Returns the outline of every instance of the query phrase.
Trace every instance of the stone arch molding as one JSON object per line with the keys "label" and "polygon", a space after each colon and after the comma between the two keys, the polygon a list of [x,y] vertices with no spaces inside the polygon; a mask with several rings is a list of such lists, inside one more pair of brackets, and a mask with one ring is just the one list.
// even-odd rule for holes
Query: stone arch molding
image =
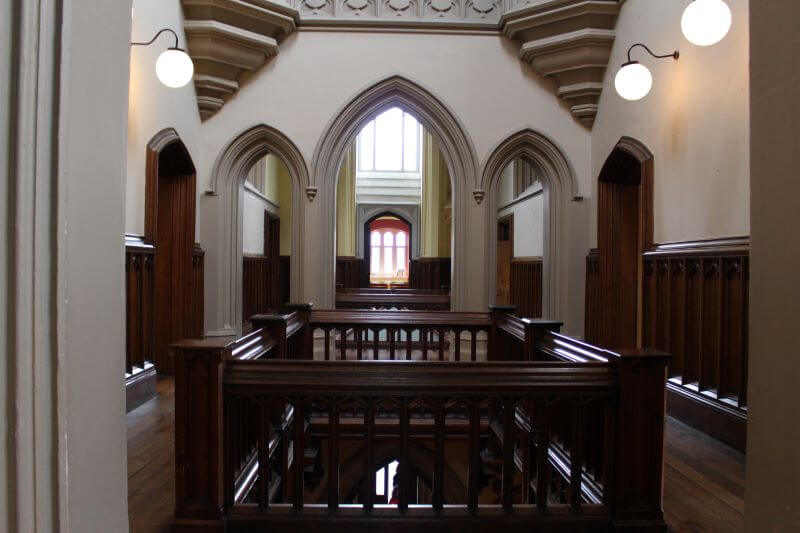
{"label": "stone arch molding", "polygon": [[547,136],[527,127],[511,135],[496,146],[483,165],[481,187],[485,192],[488,214],[487,219],[486,244],[487,297],[490,302],[494,301],[496,293],[496,265],[495,252],[497,245],[497,218],[496,197],[497,187],[501,173],[510,162],[519,157],[527,158],[542,170],[542,180],[544,199],[543,296],[542,309],[543,317],[562,320],[566,318],[568,287],[567,279],[568,251],[567,210],[569,201],[577,195],[578,184],[571,166],[561,150]]}
{"label": "stone arch molding", "polygon": [[244,182],[251,167],[261,158],[268,154],[272,154],[280,158],[287,168],[292,179],[292,208],[290,279],[290,293],[292,301],[302,299],[303,249],[301,245],[304,223],[304,193],[309,181],[309,175],[305,159],[297,147],[285,134],[270,126],[259,124],[248,129],[238,135],[225,147],[217,158],[212,170],[210,195],[215,196],[217,211],[213,218],[216,233],[215,254],[216,277],[209,277],[217,283],[210,289],[216,305],[207,307],[217,310],[216,320],[211,329],[211,334],[226,334],[240,331],[243,322],[242,311],[243,212]]}
{"label": "stone arch molding", "polygon": [[[324,228],[327,221],[336,220],[336,191],[339,167],[348,147],[364,125],[385,110],[397,106],[414,115],[438,143],[447,164],[451,179],[454,209],[452,252],[452,309],[462,310],[465,300],[467,259],[466,254],[466,210],[471,193],[477,184],[479,167],[474,146],[461,122],[442,100],[418,83],[399,75],[392,75],[364,89],[339,110],[326,127],[312,157],[310,188],[318,189],[321,206],[319,227]],[[322,306],[329,307],[333,305],[335,284],[333,268],[319,273],[322,277],[319,288]],[[323,265],[335,265],[335,237],[332,231],[324,230],[320,238]]]}

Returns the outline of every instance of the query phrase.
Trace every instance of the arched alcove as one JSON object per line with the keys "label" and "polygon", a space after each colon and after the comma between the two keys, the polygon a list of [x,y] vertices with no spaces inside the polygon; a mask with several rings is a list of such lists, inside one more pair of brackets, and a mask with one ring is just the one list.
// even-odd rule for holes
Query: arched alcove
{"label": "arched alcove", "polygon": [[[450,174],[453,196],[452,283],[451,301],[453,310],[462,310],[465,301],[466,255],[466,207],[476,183],[478,166],[473,145],[464,128],[451,110],[438,98],[422,86],[399,75],[393,75],[365,89],[342,108],[327,125],[315,150],[312,161],[311,194],[316,194],[320,203],[321,225],[336,218],[336,191],[339,168],[349,147],[365,124],[387,109],[398,107],[413,115],[438,143]],[[322,278],[320,284],[321,307],[333,307],[335,282],[334,268],[320,272]],[[335,264],[335,235],[333,231],[325,231],[320,236],[322,259],[320,263],[324,269]]]}
{"label": "arched alcove", "polygon": [[635,348],[641,345],[641,311],[643,276],[643,253],[652,247],[654,239],[653,230],[653,155],[645,145],[635,139],[622,137],[607,158],[598,177],[598,245],[600,305],[595,311],[601,337],[591,341],[615,348]]}
{"label": "arched alcove", "polygon": [[210,329],[215,333],[232,333],[240,330],[242,323],[242,282],[243,236],[242,224],[243,184],[250,168],[261,158],[268,154],[273,154],[281,160],[288,170],[292,180],[292,213],[290,275],[290,296],[292,300],[302,300],[303,272],[303,249],[301,244],[304,222],[304,191],[308,184],[308,172],[305,160],[296,145],[284,134],[272,127],[262,124],[250,128],[240,134],[225,147],[217,158],[212,171],[210,193],[218,204],[217,216],[214,221],[216,232],[213,257],[217,275],[211,277],[215,299],[216,320]]}
{"label": "arched alcove", "polygon": [[493,303],[496,292],[496,262],[492,251],[497,249],[497,219],[496,198],[498,181],[505,166],[519,157],[529,161],[540,171],[544,197],[544,224],[542,313],[544,317],[563,320],[566,316],[568,287],[566,274],[568,259],[567,230],[567,206],[578,190],[577,182],[571,167],[560,149],[546,136],[531,129],[524,129],[509,136],[493,150],[483,166],[481,186],[486,196],[484,201],[489,211],[487,216],[486,247],[487,299]]}

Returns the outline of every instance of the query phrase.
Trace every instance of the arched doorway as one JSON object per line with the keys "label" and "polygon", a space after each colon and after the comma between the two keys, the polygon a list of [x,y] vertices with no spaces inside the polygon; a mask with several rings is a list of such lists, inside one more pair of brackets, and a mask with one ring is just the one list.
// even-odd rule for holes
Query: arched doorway
{"label": "arched doorway", "polygon": [[173,361],[168,358],[168,345],[183,338],[200,336],[203,331],[197,331],[194,316],[197,306],[192,277],[192,261],[195,245],[196,182],[195,168],[187,149],[174,129],[161,130],[150,142],[147,149],[145,194],[145,239],[155,245],[154,274],[154,363],[159,373],[173,373]]}
{"label": "arched doorway", "polygon": [[[400,76],[393,76],[368,88],[343,107],[326,128],[315,151],[312,166],[312,182],[310,188],[323,205],[312,214],[320,219],[313,222],[321,227],[335,219],[339,169],[357,136],[364,126],[386,110],[398,108],[414,117],[438,144],[447,167],[452,189],[452,217],[451,274],[452,284],[451,301],[453,310],[463,309],[467,288],[459,281],[466,278],[467,261],[465,256],[467,247],[466,214],[467,202],[472,201],[471,194],[478,166],[472,142],[454,114],[436,97],[418,84]],[[333,307],[335,291],[335,275],[332,269],[318,279],[310,280],[320,298],[320,307]],[[335,230],[321,236],[323,257],[321,262],[322,266],[335,264],[336,244]],[[308,246],[319,246],[309,242]]]}
{"label": "arched doorway", "polygon": [[373,216],[364,226],[364,262],[362,286],[409,287],[409,273],[412,250],[412,228],[410,223],[403,218],[388,212]]}
{"label": "arched doorway", "polygon": [[249,171],[264,156],[271,154],[278,158],[288,170],[292,182],[291,201],[291,220],[290,299],[298,301],[303,300],[303,257],[304,249],[300,242],[305,222],[303,193],[308,183],[308,172],[304,158],[294,143],[281,132],[267,125],[257,125],[241,133],[225,147],[217,159],[212,170],[209,212],[204,218],[209,224],[204,233],[210,237],[209,250],[214,252],[214,260],[208,264],[210,282],[206,294],[210,302],[208,324],[211,335],[234,334],[241,331],[243,311],[243,218],[244,184]]}
{"label": "arched doorway", "polygon": [[592,341],[611,348],[634,348],[641,345],[641,311],[643,271],[642,254],[653,245],[653,157],[651,152],[636,140],[624,137],[617,144],[605,162],[598,179],[598,251],[599,257],[600,317],[599,338]]}
{"label": "arched doorway", "polygon": [[568,263],[567,220],[566,214],[568,203],[577,194],[578,188],[573,171],[562,151],[547,137],[531,129],[526,129],[515,133],[504,140],[494,149],[484,165],[481,183],[485,193],[484,201],[489,209],[486,247],[487,297],[491,303],[497,300],[497,267],[496,254],[498,239],[498,214],[497,207],[498,186],[503,172],[513,161],[522,160],[535,169],[541,183],[543,212],[542,217],[542,292],[541,299],[542,315],[546,318],[563,320],[566,316],[568,289],[566,272]]}

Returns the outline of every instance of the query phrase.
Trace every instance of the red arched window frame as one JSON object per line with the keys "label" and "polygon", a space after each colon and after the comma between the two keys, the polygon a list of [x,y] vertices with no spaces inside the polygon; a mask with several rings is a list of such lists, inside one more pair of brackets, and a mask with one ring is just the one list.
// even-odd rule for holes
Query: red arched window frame
{"label": "red arched window frame", "polygon": [[371,222],[369,243],[370,249],[370,283],[407,283],[409,277],[410,229],[408,224],[397,218],[391,217],[377,219]]}

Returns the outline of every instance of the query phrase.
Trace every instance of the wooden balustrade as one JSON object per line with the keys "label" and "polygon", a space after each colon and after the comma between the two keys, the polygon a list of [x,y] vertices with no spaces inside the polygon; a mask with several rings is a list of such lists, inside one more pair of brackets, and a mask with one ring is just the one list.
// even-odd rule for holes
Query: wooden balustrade
{"label": "wooden balustrade", "polygon": [[437,290],[415,289],[389,289],[367,288],[359,289],[343,288],[336,291],[336,309],[423,310],[448,311],[450,307],[450,300],[449,291],[442,289]]}
{"label": "wooden balustrade", "polygon": [[[482,328],[487,322],[513,341],[536,342],[528,362],[464,362],[455,371],[451,363],[420,361],[320,361],[235,358],[234,353],[247,353],[254,338],[272,339],[265,327],[238,341],[189,341],[176,345],[176,516],[172,531],[272,529],[282,531],[316,531],[351,528],[396,532],[417,526],[427,531],[483,531],[494,526],[509,531],[607,531],[612,527],[642,531],[666,531],[661,510],[664,397],[667,355],[656,351],[609,352],[510,316],[506,308],[493,309],[490,318],[473,318]],[[374,504],[375,473],[390,460],[398,461],[396,505]],[[312,324],[317,314],[331,324],[331,311],[309,313]],[[303,328],[293,328],[286,319],[286,330],[301,338]]]}

